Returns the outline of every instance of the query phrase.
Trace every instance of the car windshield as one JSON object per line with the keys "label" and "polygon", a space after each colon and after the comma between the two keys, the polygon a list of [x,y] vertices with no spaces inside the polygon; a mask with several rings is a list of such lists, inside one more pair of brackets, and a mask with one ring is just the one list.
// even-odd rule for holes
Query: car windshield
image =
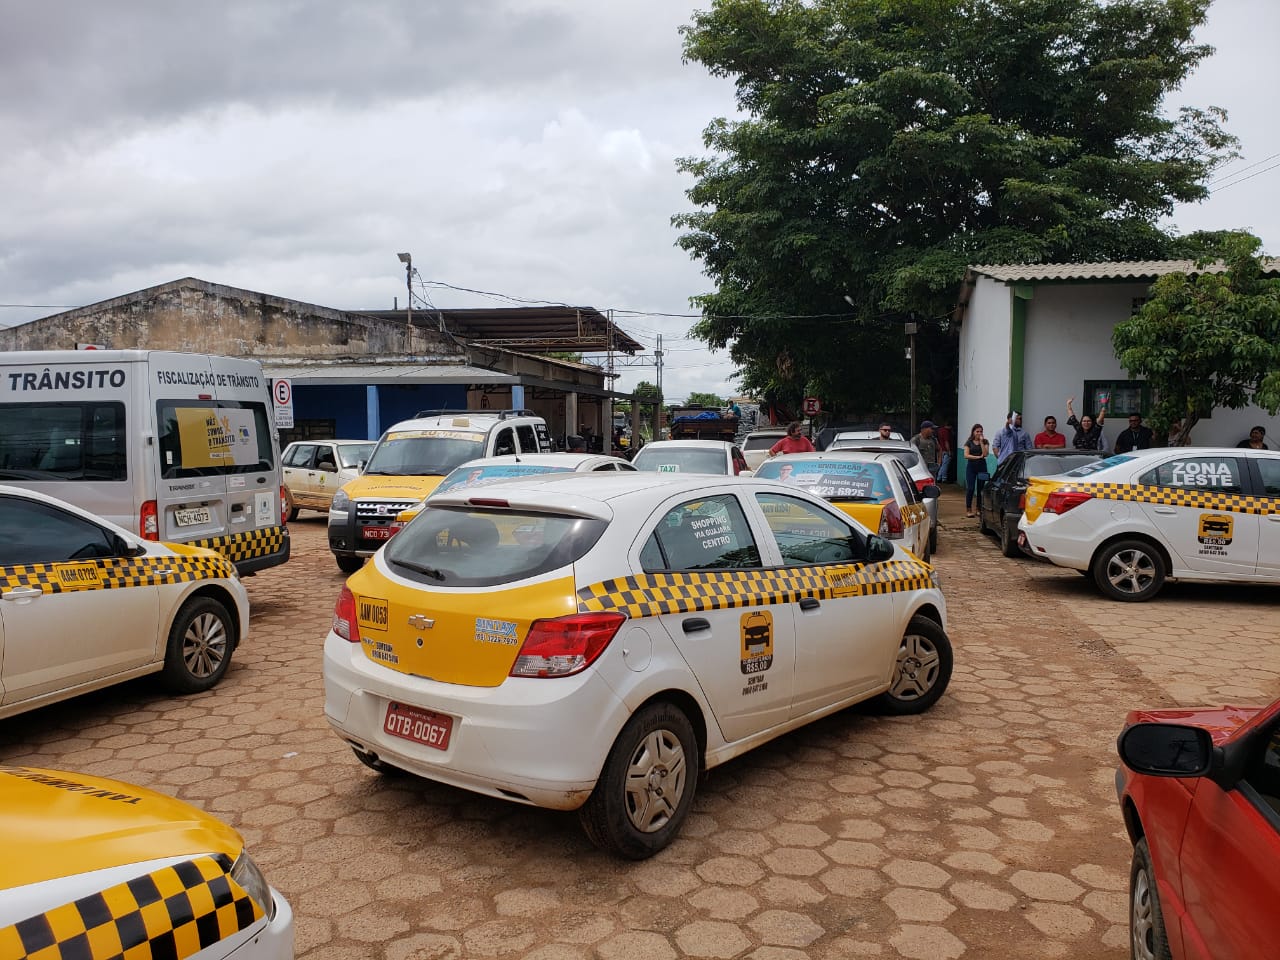
{"label": "car windshield", "polygon": [[672,472],[725,475],[728,471],[727,458],[721,449],[703,449],[691,447],[658,447],[650,446],[641,450],[632,461],[637,470],[655,472]]}
{"label": "car windshield", "polygon": [[743,449],[747,451],[766,450],[770,448],[784,436],[783,432],[775,434],[759,435],[749,435],[744,442]]}
{"label": "car windshield", "polygon": [[356,468],[362,460],[367,461],[376,443],[371,441],[366,443],[339,445],[337,448],[341,466],[347,468]]}
{"label": "car windshield", "polygon": [[1103,470],[1126,463],[1135,458],[1128,455],[1116,455],[1081,465],[1061,475],[1076,478],[1085,477]]}
{"label": "car windshield", "polygon": [[451,472],[439,485],[433,493],[433,496],[447,490],[460,487],[485,484],[509,478],[549,473],[572,472],[572,468],[567,466],[538,465],[513,462],[501,464],[492,464],[475,467],[464,465]]}
{"label": "car windshield", "polygon": [[519,511],[489,510],[480,511],[454,507],[433,507],[422,512],[387,544],[382,557],[402,576],[426,585],[449,587],[489,586],[513,582],[563,568],[581,558],[596,542],[607,526],[605,520]]}
{"label": "car windshield", "polygon": [[1024,458],[1022,474],[1023,478],[1034,476],[1049,476],[1064,473],[1082,466],[1090,465],[1098,460],[1097,455],[1082,454],[1050,455],[1031,455]]}
{"label": "car windshield", "polygon": [[366,475],[398,475],[411,476],[444,475],[459,465],[484,455],[484,434],[475,432],[440,430],[419,430],[389,433],[378,443],[365,469]]}
{"label": "car windshield", "polygon": [[881,502],[894,497],[891,484],[883,465],[873,462],[851,461],[790,461],[784,459],[767,461],[754,474],[757,478],[778,480],[805,489],[814,494],[835,501]]}

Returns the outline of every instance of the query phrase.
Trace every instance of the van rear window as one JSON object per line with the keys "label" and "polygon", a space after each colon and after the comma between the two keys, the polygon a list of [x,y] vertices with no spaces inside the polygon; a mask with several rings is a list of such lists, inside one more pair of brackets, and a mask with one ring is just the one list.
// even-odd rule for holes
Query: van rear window
{"label": "van rear window", "polygon": [[157,402],[158,439],[162,479],[169,479],[272,471],[275,460],[269,421],[265,403],[209,400],[166,400]]}
{"label": "van rear window", "polygon": [[127,460],[124,403],[100,401],[96,402],[8,403],[0,405],[0,481],[23,482],[127,481]]}

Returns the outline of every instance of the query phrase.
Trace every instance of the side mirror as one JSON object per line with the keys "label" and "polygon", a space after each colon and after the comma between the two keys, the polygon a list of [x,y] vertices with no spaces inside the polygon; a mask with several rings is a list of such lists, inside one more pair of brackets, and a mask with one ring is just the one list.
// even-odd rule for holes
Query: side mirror
{"label": "side mirror", "polygon": [[357,473],[363,473],[368,462],[368,459],[362,459],[358,461],[357,469]]}
{"label": "side mirror", "polygon": [[143,555],[146,551],[145,546],[137,545],[118,535],[113,533],[111,543],[112,551],[115,556],[126,557],[135,557]]}
{"label": "side mirror", "polygon": [[895,547],[887,540],[877,535],[873,534],[867,537],[866,547],[867,561],[873,563],[883,562],[892,559],[895,554]]}
{"label": "side mirror", "polygon": [[939,487],[935,484],[929,484],[920,490],[921,499],[936,499],[940,497],[941,491]]}
{"label": "side mirror", "polygon": [[742,469],[738,475],[739,476],[744,478],[753,476],[753,471],[749,469]]}
{"label": "side mirror", "polygon": [[1165,777],[1185,778],[1205,776],[1213,767],[1214,749],[1210,734],[1201,728],[1169,723],[1139,723],[1125,729],[1118,738],[1117,747],[1121,759],[1127,767],[1140,774]]}

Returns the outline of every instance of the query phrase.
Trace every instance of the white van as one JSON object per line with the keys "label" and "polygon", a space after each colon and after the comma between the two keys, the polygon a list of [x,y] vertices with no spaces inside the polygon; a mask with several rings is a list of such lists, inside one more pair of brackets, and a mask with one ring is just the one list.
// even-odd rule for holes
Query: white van
{"label": "white van", "polygon": [[283,489],[269,385],[257,361],[205,355],[139,350],[0,352],[0,482],[28,488],[63,499],[152,540],[187,543],[220,551],[245,575],[287,561],[291,544],[281,516]]}

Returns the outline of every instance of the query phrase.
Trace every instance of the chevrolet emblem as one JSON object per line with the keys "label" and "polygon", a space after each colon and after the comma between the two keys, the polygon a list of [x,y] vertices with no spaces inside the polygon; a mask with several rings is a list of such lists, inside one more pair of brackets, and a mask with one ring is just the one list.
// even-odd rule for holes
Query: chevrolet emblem
{"label": "chevrolet emblem", "polygon": [[435,624],[434,620],[420,614],[416,614],[408,617],[408,624],[413,627],[420,630],[424,630],[433,628]]}

